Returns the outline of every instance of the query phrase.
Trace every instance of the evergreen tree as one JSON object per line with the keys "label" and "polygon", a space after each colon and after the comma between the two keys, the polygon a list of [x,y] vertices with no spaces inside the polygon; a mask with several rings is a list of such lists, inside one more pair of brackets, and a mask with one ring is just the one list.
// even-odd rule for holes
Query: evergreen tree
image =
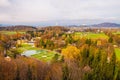
{"label": "evergreen tree", "polygon": [[111,36],[108,40],[109,43],[112,43],[113,42],[113,38]]}
{"label": "evergreen tree", "polygon": [[32,72],[29,64],[28,67],[28,71],[27,76],[28,74],[28,80],[32,80]]}
{"label": "evergreen tree", "polygon": [[63,69],[63,79],[61,80],[70,80],[69,77],[69,70],[67,64],[64,64],[63,67],[62,71]]}
{"label": "evergreen tree", "polygon": [[59,57],[60,56],[56,53],[52,59],[52,62],[58,62]]}

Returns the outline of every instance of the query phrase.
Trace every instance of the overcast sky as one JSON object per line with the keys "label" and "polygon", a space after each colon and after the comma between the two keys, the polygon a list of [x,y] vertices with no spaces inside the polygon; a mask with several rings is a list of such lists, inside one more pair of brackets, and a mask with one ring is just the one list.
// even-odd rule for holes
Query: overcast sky
{"label": "overcast sky", "polygon": [[64,21],[68,20],[68,22],[71,21],[76,21],[81,20],[81,24],[89,24],[92,20],[94,23],[101,22],[115,22],[120,23],[120,0],[0,0],[0,23],[11,23],[15,24],[16,23],[20,24],[25,23],[40,23],[48,21],[57,21],[55,22],[59,23],[59,21]]}

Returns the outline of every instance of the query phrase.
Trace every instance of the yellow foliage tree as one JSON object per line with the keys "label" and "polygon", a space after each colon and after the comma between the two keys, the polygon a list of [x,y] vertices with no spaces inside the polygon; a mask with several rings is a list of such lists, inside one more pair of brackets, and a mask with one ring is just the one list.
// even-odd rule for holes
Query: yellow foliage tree
{"label": "yellow foliage tree", "polygon": [[62,50],[62,55],[67,59],[73,59],[77,56],[78,56],[79,53],[80,55],[80,51],[77,47],[73,46],[66,46],[68,47]]}

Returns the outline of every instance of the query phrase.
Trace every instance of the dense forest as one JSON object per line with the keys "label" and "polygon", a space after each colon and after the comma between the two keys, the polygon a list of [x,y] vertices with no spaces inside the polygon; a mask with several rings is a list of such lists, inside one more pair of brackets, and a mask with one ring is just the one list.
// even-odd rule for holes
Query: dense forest
{"label": "dense forest", "polygon": [[[120,38],[119,29],[97,29],[99,28],[93,29],[87,28],[85,29],[81,28],[81,29],[76,31],[76,30],[64,27],[58,26],[50,26],[52,27],[48,27],[38,28],[40,29],[35,28],[35,30],[24,29],[20,30],[25,32],[23,33],[15,29],[14,28],[15,34],[8,35],[1,31],[0,34],[0,80],[120,80],[120,56],[116,53],[116,49],[120,49]],[[52,58],[49,62],[40,60],[36,58],[32,57],[24,56],[21,55],[22,50],[21,52],[20,48],[22,47],[23,41],[29,42],[29,41],[33,40],[34,42],[35,48],[40,49],[44,49],[57,52]],[[10,31],[8,30],[3,30],[6,31]]]}
{"label": "dense forest", "polygon": [[27,30],[31,31],[35,31],[37,29],[35,27],[29,26],[19,25],[15,25],[17,26],[7,26],[1,27],[0,25],[0,31],[29,31]]}

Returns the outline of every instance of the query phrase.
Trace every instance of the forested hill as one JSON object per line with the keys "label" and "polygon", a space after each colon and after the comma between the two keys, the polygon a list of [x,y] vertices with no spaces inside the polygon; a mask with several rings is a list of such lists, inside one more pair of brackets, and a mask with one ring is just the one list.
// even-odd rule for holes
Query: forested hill
{"label": "forested hill", "polygon": [[38,28],[32,26],[28,26],[18,25],[16,26],[12,26],[0,27],[0,31],[4,31],[2,30],[7,31],[34,31]]}
{"label": "forested hill", "polygon": [[120,27],[120,24],[114,23],[104,22],[106,23],[103,23],[92,25],[94,27]]}

